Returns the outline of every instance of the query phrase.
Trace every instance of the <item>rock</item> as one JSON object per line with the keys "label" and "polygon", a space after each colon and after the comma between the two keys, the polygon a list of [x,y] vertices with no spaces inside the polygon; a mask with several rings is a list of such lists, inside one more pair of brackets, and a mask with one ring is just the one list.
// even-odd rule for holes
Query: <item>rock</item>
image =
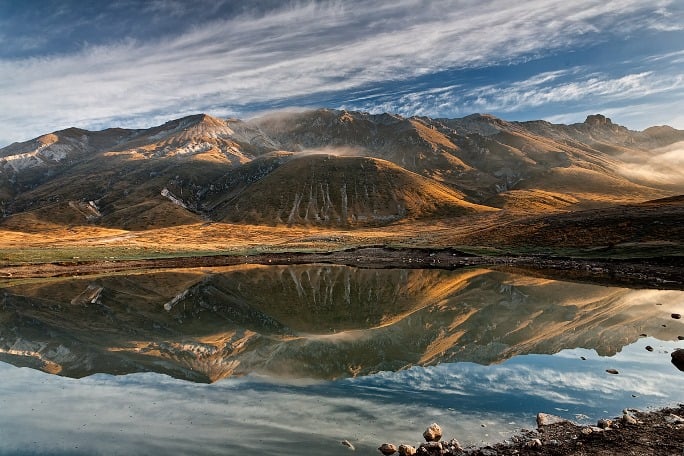
{"label": "rock", "polygon": [[433,423],[424,431],[423,436],[427,442],[435,442],[440,440],[442,436],[442,429],[437,423]]}
{"label": "rock", "polygon": [[403,444],[398,447],[398,452],[399,456],[410,456],[415,455],[417,451],[415,447],[408,445]]}
{"label": "rock", "polygon": [[498,456],[498,452],[495,449],[491,448],[483,448],[479,450],[479,455],[482,456]]}
{"label": "rock", "polygon": [[447,449],[453,453],[460,452],[464,450],[461,446],[459,441],[455,439],[451,439],[447,444]]}
{"label": "rock", "polygon": [[597,426],[602,429],[610,429],[613,425],[613,421],[609,419],[599,419],[597,423]]}
{"label": "rock", "polygon": [[623,424],[626,424],[635,425],[639,423],[637,419],[635,418],[630,414],[626,412],[624,414],[623,412],[622,420]]}
{"label": "rock", "polygon": [[585,427],[581,429],[581,433],[585,435],[589,435],[593,433],[593,431],[591,427]]}
{"label": "rock", "polygon": [[675,349],[671,354],[671,361],[680,371],[684,371],[684,349]]}
{"label": "rock", "polygon": [[673,319],[680,319],[682,318],[681,314],[677,313],[672,313],[671,316]]}
{"label": "rock", "polygon": [[422,454],[435,455],[441,455],[442,453],[443,447],[441,443],[436,441],[430,441],[420,445],[420,450]]}
{"label": "rock", "polygon": [[684,424],[684,418],[674,414],[671,414],[665,417],[665,421],[669,423],[670,424]]}
{"label": "rock", "polygon": [[353,444],[347,440],[343,440],[342,442],[341,440],[341,444],[348,447],[350,450],[355,451],[355,448]]}
{"label": "rock", "polygon": [[397,452],[397,447],[393,444],[387,443],[383,443],[378,449],[381,453],[387,456],[391,455]]}
{"label": "rock", "polygon": [[654,350],[653,347],[649,345],[650,346],[646,346],[645,349],[650,352],[652,352]]}
{"label": "rock", "polygon": [[615,369],[606,369],[606,371],[607,373],[616,375],[620,373]]}
{"label": "rock", "polygon": [[586,360],[587,358],[583,356],[581,356],[580,359],[582,360]]}
{"label": "rock", "polygon": [[647,337],[647,334],[646,333],[642,333],[641,335],[640,333],[640,337]]}
{"label": "rock", "polygon": [[684,336],[680,336],[682,335],[678,336],[678,340],[684,340]]}
{"label": "rock", "polygon": [[569,421],[558,416],[553,415],[539,412],[536,419],[538,427],[546,426],[554,424],[563,423]]}
{"label": "rock", "polygon": [[543,445],[540,439],[533,439],[527,442],[526,442],[525,446],[531,448],[538,448],[543,446]]}

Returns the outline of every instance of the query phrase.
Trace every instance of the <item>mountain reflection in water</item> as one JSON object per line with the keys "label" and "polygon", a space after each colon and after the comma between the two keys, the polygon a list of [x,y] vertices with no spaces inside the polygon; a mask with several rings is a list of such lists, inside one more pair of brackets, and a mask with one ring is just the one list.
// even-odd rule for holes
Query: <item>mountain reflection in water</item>
{"label": "mountain reflection in water", "polygon": [[28,281],[21,283],[5,282],[0,290],[0,361],[70,377],[81,377],[99,373],[159,372],[190,381],[206,382],[253,373],[284,378],[335,379],[444,363],[467,361],[490,365],[521,354],[551,354],[567,348],[588,348],[608,357],[645,334],[664,341],[684,334],[683,326],[669,317],[684,307],[684,293],[679,291],[634,290],[533,278],[483,269],[445,270],[362,269],[335,265],[247,266],[215,269],[174,270],[92,277]]}

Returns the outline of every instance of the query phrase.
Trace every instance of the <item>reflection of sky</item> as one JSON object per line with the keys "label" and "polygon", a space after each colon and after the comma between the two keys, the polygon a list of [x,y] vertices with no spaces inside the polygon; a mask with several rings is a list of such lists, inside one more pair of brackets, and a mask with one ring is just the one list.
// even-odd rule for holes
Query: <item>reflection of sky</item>
{"label": "reflection of sky", "polygon": [[[499,365],[485,366],[468,363],[446,364],[333,382],[307,383],[279,383],[256,377],[224,380],[211,385],[189,383],[157,374],[137,374],[125,376],[94,375],[77,381],[0,363],[0,454],[232,454],[243,450],[261,454],[348,454],[348,450],[338,443],[343,439],[351,440],[359,450],[370,451],[385,440],[417,442],[424,427],[435,420],[445,428],[446,435],[471,443],[502,438],[502,434],[517,427],[531,427],[538,410],[573,418],[584,413],[591,421],[602,415],[616,415],[624,408],[667,404],[684,401],[684,374],[671,365],[669,353],[682,342],[665,342],[646,337],[625,348],[613,358],[599,357],[594,351],[582,349],[566,350],[554,356],[530,355],[516,357]],[[618,369],[618,376],[605,373],[608,368]],[[650,344],[656,351],[647,353],[644,347]]]}

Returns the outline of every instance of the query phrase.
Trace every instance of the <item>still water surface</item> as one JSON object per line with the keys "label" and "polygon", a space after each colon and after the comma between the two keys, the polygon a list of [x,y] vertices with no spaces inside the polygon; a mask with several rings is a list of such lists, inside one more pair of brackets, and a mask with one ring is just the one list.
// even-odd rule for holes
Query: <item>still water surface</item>
{"label": "still water surface", "polygon": [[[535,414],[542,410],[585,423],[628,407],[660,406],[684,401],[684,374],[671,365],[669,352],[683,345],[684,323],[669,316],[684,309],[684,292],[628,289],[548,280],[482,269],[451,271],[427,270],[373,270],[325,265],[178,270],[82,278],[3,283],[0,292],[0,420],[0,454],[241,454],[349,454],[339,441],[350,440],[361,454],[377,454],[375,448],[384,441],[417,443],[425,426],[437,420],[448,435],[468,444],[500,440],[519,427],[533,427]],[[608,368],[618,369],[618,376],[604,372]]]}

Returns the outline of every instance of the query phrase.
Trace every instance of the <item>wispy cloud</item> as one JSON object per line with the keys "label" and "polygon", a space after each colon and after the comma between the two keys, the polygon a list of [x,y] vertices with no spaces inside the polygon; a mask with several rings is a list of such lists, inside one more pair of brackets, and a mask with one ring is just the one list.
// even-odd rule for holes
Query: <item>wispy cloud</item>
{"label": "wispy cloud", "polygon": [[[635,0],[612,2],[589,0],[570,2],[562,0],[509,3],[505,1],[451,3],[444,1],[426,3],[414,0],[357,3],[350,2],[294,3],[276,10],[245,11],[224,19],[198,23],[175,35],[163,34],[154,39],[128,38],[100,45],[84,45],[78,52],[0,61],[0,138],[22,139],[58,127],[101,125],[123,115],[144,119],[163,112],[167,116],[220,107],[222,111],[248,112],[251,104],[280,102],[320,94],[356,90],[385,81],[402,81],[447,69],[482,66],[536,56],[596,39],[596,32],[618,24],[625,33],[653,25],[655,8],[665,8],[671,2],[663,1],[654,6]],[[497,87],[482,89],[482,103],[486,108],[494,95],[510,104],[522,97],[524,103],[554,101],[562,89],[571,94],[582,88],[569,86],[545,94],[525,95],[522,85],[509,92]],[[168,15],[193,14],[184,4],[167,1],[149,4]],[[594,91],[612,90],[596,81]],[[628,87],[638,82],[616,81]],[[544,77],[555,79],[553,71]]]}

